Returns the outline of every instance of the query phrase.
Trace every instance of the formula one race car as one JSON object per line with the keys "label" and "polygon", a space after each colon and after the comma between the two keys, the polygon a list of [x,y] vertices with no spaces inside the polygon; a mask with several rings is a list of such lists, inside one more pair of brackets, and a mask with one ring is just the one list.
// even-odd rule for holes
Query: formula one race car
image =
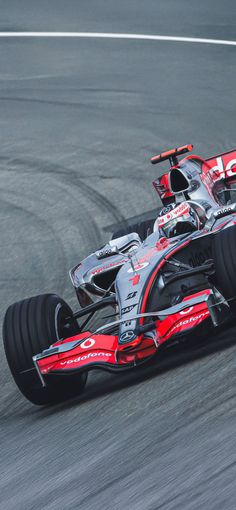
{"label": "formula one race car", "polygon": [[[6,312],[3,329],[3,337],[6,355],[13,376],[20,390],[28,399],[36,404],[48,404],[81,392],[86,383],[88,371],[98,368],[115,372],[130,369],[158,356],[159,350],[188,339],[211,335],[213,330],[232,322],[236,313],[236,206],[234,200],[236,177],[236,149],[204,161],[200,156],[187,156],[179,162],[177,157],[193,149],[188,145],[161,154],[150,159],[153,164],[170,159],[170,170],[153,182],[164,206],[156,219],[122,231],[103,247],[89,256],[69,272],[80,304],[80,310],[75,312],[60,298],[55,293],[36,296],[11,305]],[[106,315],[103,319],[103,324],[93,330],[89,325],[95,313],[107,308]]]}

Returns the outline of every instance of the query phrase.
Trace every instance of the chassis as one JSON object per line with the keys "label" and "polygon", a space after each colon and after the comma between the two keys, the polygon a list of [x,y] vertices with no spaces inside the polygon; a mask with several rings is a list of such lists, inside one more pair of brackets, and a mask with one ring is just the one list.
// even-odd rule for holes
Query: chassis
{"label": "chassis", "polygon": [[[154,220],[147,225],[147,237],[143,236],[143,225],[123,230],[101,249],[89,256],[69,272],[81,307],[76,313],[60,298],[54,294],[47,294],[26,299],[10,306],[6,312],[3,328],[3,339],[7,360],[13,376],[21,392],[31,401],[37,404],[49,404],[83,391],[89,370],[98,368],[114,372],[132,368],[149,360],[158,354],[159,349],[169,347],[174,343],[194,337],[208,336],[215,329],[234,321],[236,309],[236,205],[233,200],[236,171],[236,151],[231,151],[205,161],[198,156],[188,156],[178,162],[178,156],[191,150],[192,146],[185,146],[156,156],[151,160],[154,164],[169,159],[172,168],[153,183],[164,205],[176,201],[189,200],[201,216],[203,210],[207,212],[207,220],[202,230],[169,239],[160,237],[158,230],[153,229]],[[91,330],[91,319],[97,311],[108,309],[110,315],[103,318],[103,325]]]}

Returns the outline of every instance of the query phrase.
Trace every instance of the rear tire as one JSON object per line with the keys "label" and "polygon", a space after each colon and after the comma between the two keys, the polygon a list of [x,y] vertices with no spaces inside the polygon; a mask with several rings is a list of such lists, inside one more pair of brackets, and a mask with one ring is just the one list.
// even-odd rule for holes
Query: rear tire
{"label": "rear tire", "polygon": [[[19,389],[26,398],[35,404],[42,405],[50,404],[58,402],[75,394],[80,392],[86,384],[87,374],[63,378],[53,378],[53,383],[50,383],[44,388],[41,383],[32,360],[33,356],[41,352],[60,339],[71,336],[79,332],[79,328],[77,322],[73,317],[72,309],[61,298],[54,294],[44,294],[21,301],[10,306],[7,311],[4,319],[3,328],[3,339],[6,356],[13,377]],[[71,317],[69,322],[64,319]]]}
{"label": "rear tire", "polygon": [[216,275],[216,285],[222,293],[226,300],[230,300],[229,303],[232,312],[236,315],[236,225],[225,229],[216,234],[213,240],[212,252]]}

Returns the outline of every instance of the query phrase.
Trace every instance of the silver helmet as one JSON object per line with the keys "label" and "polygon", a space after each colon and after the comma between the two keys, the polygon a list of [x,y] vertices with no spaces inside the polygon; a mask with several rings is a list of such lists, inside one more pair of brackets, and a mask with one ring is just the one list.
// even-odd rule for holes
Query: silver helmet
{"label": "silver helmet", "polygon": [[196,231],[200,229],[202,225],[199,217],[197,213],[193,207],[186,201],[178,205],[174,204],[170,204],[162,209],[157,220],[157,227],[159,230],[160,234],[168,238],[180,235],[186,233],[190,233]]}

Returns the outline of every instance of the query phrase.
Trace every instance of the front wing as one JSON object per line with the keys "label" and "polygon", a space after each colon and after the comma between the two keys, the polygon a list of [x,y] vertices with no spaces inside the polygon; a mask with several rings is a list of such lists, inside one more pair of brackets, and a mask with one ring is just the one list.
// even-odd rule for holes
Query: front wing
{"label": "front wing", "polygon": [[155,327],[151,331],[137,335],[129,345],[122,345],[118,343],[118,335],[94,333],[87,331],[55,343],[48,349],[33,357],[34,363],[42,384],[46,385],[48,377],[55,375],[68,375],[77,372],[79,373],[96,368],[113,371],[128,369],[147,361],[155,355],[160,347],[172,343],[170,341],[191,335],[196,328],[206,320],[211,327],[219,326],[230,314],[227,302],[221,297],[215,295],[212,289],[207,289],[187,297],[179,304],[156,313]]}

